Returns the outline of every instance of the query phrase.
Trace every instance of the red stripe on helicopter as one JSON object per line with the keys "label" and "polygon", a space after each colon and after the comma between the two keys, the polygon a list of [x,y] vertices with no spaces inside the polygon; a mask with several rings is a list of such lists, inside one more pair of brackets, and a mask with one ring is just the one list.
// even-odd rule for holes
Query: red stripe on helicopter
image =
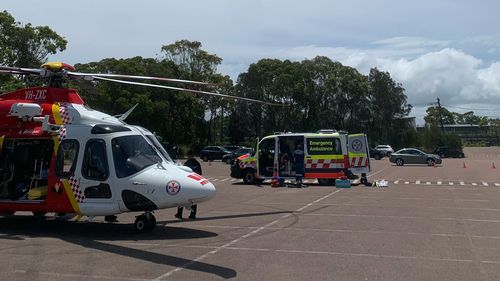
{"label": "red stripe on helicopter", "polygon": [[197,181],[202,185],[204,185],[208,183],[209,181],[204,178],[201,176],[195,173],[191,174],[190,175],[189,173],[188,178],[190,178]]}

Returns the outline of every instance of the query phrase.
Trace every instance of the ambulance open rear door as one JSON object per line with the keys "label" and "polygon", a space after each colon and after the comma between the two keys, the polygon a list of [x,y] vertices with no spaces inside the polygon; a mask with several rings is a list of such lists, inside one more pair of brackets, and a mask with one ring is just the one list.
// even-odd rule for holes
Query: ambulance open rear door
{"label": "ambulance open rear door", "polygon": [[366,176],[371,170],[369,157],[369,153],[367,137],[365,134],[354,134],[352,135],[348,135],[348,143],[349,165],[349,170],[353,173],[361,176],[362,181],[366,180]]}

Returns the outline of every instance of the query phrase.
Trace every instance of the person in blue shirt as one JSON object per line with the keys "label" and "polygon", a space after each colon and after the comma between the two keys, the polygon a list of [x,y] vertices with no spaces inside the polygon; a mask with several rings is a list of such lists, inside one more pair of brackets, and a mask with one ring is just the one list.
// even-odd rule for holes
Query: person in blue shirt
{"label": "person in blue shirt", "polygon": [[293,153],[294,158],[295,170],[296,184],[298,188],[302,187],[302,181],[304,174],[304,153],[302,144],[299,144]]}

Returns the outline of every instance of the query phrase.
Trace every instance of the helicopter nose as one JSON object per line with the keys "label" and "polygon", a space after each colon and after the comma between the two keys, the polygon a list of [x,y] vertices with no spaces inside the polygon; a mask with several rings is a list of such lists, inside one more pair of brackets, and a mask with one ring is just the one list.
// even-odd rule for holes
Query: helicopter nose
{"label": "helicopter nose", "polygon": [[208,199],[209,199],[215,196],[216,192],[216,189],[214,185],[210,182],[206,184],[205,191],[207,198]]}

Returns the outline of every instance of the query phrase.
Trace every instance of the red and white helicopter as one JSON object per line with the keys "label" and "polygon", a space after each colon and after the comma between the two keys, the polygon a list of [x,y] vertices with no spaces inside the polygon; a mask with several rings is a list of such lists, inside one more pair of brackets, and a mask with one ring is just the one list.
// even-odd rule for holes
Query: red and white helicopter
{"label": "red and white helicopter", "polygon": [[75,90],[62,88],[62,82],[68,79],[98,80],[176,90],[268,104],[262,101],[210,92],[140,82],[136,80],[143,80],[204,85],[208,83],[177,79],[113,74],[79,73],[70,65],[57,62],[45,64],[39,69],[0,66],[0,74],[31,75],[49,78],[48,86],[23,89],[0,95],[0,215],[10,215],[18,211],[31,211],[35,215],[44,215],[48,212],[61,213],[75,213],[81,216],[112,216],[125,212],[144,212],[135,219],[134,228],[140,232],[152,230],[157,223],[152,211],[160,209],[193,205],[210,199],[216,194],[214,184],[186,167],[175,164],[153,134],[145,128],[126,124],[124,120],[131,112],[133,108],[117,118],[89,108]]}

